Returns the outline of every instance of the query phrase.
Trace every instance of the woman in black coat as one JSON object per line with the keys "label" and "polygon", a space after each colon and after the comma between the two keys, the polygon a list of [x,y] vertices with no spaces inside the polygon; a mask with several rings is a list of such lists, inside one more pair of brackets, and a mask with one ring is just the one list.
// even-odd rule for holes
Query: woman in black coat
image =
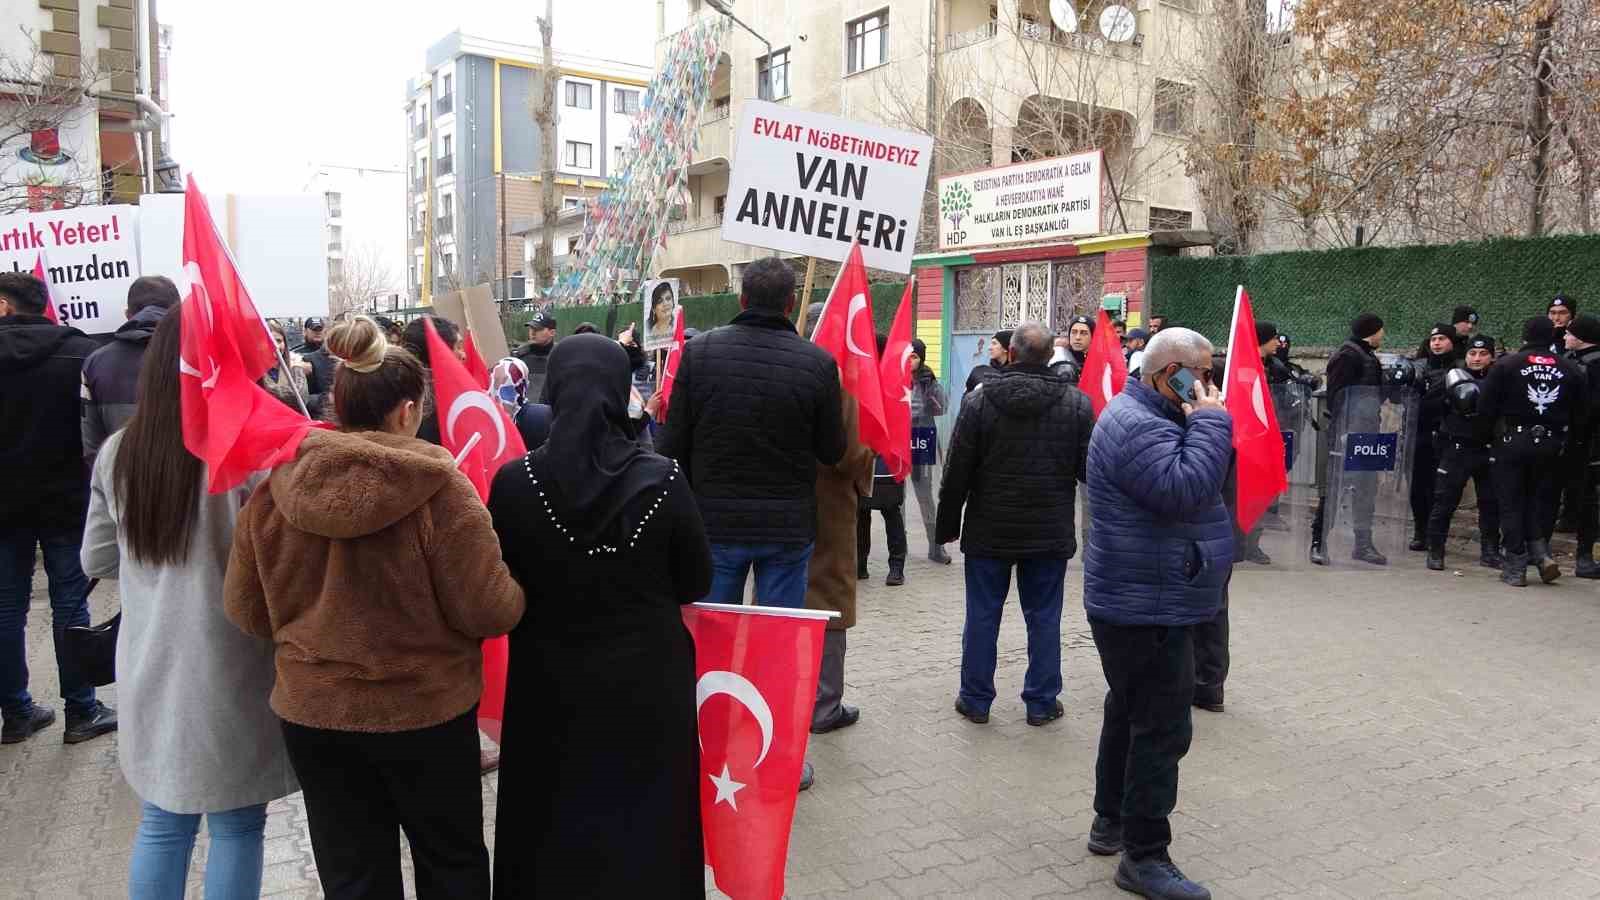
{"label": "woman in black coat", "polygon": [[694,497],[674,462],[638,447],[628,413],[630,384],[626,352],[616,342],[597,335],[579,335],[560,342],[550,356],[547,385],[553,417],[545,445],[499,470],[488,502],[507,565],[529,595],[529,613],[512,633],[496,830],[495,897],[698,897],[704,894],[694,645],[680,617],[680,605],[703,598],[711,586],[710,550]]}

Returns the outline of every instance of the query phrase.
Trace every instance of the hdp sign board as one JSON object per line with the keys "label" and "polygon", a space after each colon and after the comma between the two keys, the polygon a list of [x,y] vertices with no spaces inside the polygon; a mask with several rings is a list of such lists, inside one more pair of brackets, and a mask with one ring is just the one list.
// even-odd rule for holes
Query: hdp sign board
{"label": "hdp sign board", "polygon": [[1352,433],[1347,436],[1344,466],[1345,471],[1391,471],[1395,469],[1397,455],[1398,437],[1397,433]]}
{"label": "hdp sign board", "polygon": [[1103,152],[1096,150],[1068,156],[1043,159],[941,178],[938,183],[940,250],[952,250],[1049,241],[1101,232],[1103,165]]}
{"label": "hdp sign board", "polygon": [[127,291],[140,274],[136,207],[124,205],[82,206],[36,213],[22,213],[0,217],[0,271],[32,272],[42,252],[59,321],[90,334],[113,332],[126,321]]}
{"label": "hdp sign board", "polygon": [[931,137],[762,101],[747,101],[741,117],[721,234],[723,240],[843,262],[854,243],[861,243],[866,266],[901,273],[910,272],[932,147]]}

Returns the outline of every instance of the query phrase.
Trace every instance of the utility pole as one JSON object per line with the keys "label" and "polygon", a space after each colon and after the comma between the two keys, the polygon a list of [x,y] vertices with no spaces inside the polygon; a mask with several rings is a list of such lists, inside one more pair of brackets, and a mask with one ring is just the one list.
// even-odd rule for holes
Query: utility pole
{"label": "utility pole", "polygon": [[[556,165],[557,143],[556,88],[559,77],[555,69],[552,42],[553,12],[553,0],[546,0],[545,15],[538,20],[543,48],[543,65],[541,73],[541,99],[534,116],[541,133],[541,234],[534,264],[536,287],[542,289],[554,286],[553,245],[559,211],[556,198]],[[527,295],[536,296],[531,289]]]}

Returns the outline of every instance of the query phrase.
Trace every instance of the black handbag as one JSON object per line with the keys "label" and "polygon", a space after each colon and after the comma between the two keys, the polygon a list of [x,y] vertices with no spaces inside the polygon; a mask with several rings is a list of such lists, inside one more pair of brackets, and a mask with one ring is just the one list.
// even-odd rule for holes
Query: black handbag
{"label": "black handbag", "polygon": [[[114,617],[98,625],[68,627],[65,632],[65,641],[67,653],[82,675],[96,687],[111,685],[116,680],[115,659],[121,615],[120,610]],[[100,581],[96,579],[90,583],[90,594]]]}

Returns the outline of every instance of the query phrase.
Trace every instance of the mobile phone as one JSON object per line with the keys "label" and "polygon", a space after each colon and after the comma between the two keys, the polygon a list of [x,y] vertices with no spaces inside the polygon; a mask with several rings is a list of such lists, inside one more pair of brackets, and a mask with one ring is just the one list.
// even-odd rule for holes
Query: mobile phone
{"label": "mobile phone", "polygon": [[1198,381],[1193,372],[1186,368],[1181,368],[1167,379],[1174,392],[1183,400],[1191,403],[1196,401],[1195,388]]}

